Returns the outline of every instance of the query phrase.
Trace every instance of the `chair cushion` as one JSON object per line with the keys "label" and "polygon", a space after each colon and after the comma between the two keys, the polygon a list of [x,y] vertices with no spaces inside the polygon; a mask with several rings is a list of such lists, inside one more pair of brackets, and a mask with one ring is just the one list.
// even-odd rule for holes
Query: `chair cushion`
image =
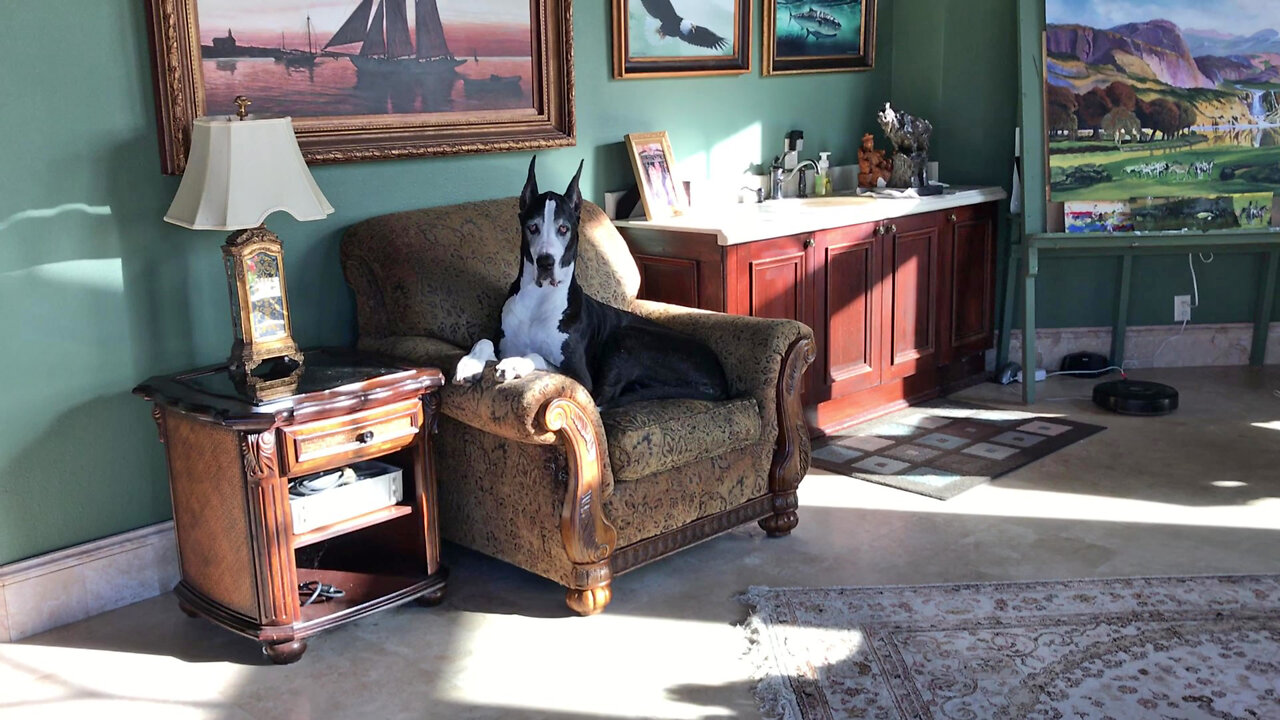
{"label": "chair cushion", "polygon": [[761,433],[760,412],[755,398],[747,397],[721,402],[690,400],[664,400],[639,402],[603,412],[602,417],[615,482],[627,482],[672,469],[699,459],[716,456],[745,446],[758,440]]}

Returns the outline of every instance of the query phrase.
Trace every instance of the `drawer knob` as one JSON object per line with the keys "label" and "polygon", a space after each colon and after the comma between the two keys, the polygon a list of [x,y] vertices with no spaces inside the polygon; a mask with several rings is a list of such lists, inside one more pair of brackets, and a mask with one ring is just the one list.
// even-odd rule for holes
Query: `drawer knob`
{"label": "drawer knob", "polygon": [[814,238],[809,237],[804,240],[803,246],[806,248],[810,248],[814,246],[815,242]]}
{"label": "drawer knob", "polygon": [[956,214],[952,213],[948,215],[948,219],[951,223],[955,223],[957,222],[957,218]]}
{"label": "drawer knob", "polygon": [[888,227],[887,231],[891,234],[896,234],[898,230],[896,226],[896,224],[890,224]]}
{"label": "drawer knob", "polygon": [[374,435],[373,431],[367,430],[356,436],[356,441],[362,444],[367,444],[373,439]]}

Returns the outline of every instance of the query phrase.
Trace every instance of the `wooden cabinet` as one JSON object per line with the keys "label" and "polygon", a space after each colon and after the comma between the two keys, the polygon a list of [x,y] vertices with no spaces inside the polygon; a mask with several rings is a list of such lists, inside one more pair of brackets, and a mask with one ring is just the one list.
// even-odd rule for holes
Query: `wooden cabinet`
{"label": "wooden cabinet", "polygon": [[[153,412],[167,456],[182,580],[175,589],[182,610],[192,616],[202,615],[231,630],[257,640],[274,663],[296,662],[305,651],[307,636],[412,599],[430,605],[442,600],[447,573],[441,562],[434,473],[429,440],[444,378],[438,370],[405,367],[348,351],[309,351],[295,392],[260,403],[221,366],[146,380],[133,391],[155,403]],[[373,458],[402,470],[402,501],[301,532],[294,532],[289,489],[291,480]],[[312,597],[317,586],[342,591],[338,597]]]}
{"label": "wooden cabinet", "polygon": [[818,356],[806,379],[803,397],[812,429],[829,430],[940,394],[945,384],[962,383],[981,374],[981,353],[991,344],[994,312],[994,203],[988,203],[728,246],[717,246],[712,235],[690,232],[668,232],[633,227],[621,228],[641,271],[640,298],[738,314],[799,320],[813,328]]}

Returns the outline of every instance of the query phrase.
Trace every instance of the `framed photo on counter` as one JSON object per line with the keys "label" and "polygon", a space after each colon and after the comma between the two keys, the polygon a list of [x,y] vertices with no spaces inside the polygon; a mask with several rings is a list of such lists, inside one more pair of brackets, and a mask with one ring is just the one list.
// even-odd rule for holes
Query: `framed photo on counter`
{"label": "framed photo on counter", "polygon": [[676,180],[673,172],[674,158],[666,131],[647,133],[634,133],[624,136],[647,220],[652,220],[682,214],[688,209],[688,201],[681,183]]}

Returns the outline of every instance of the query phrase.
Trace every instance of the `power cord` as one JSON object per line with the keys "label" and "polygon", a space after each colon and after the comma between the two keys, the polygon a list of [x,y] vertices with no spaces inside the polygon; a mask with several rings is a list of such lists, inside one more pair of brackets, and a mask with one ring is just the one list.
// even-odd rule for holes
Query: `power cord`
{"label": "power cord", "polygon": [[298,588],[300,596],[300,604],[305,607],[314,603],[324,602],[345,596],[345,592],[337,587],[315,580],[299,583]]}

